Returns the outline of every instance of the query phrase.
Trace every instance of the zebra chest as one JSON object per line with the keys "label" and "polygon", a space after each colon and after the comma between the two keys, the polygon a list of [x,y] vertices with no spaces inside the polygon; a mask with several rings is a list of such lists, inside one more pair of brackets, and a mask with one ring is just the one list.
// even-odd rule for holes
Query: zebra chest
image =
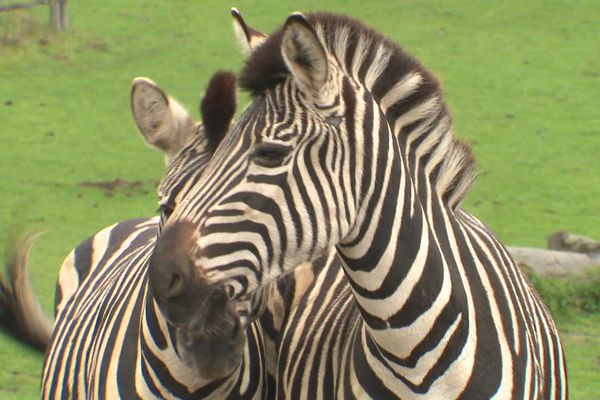
{"label": "zebra chest", "polygon": [[341,376],[346,372],[345,361],[351,351],[356,335],[356,328],[359,324],[359,314],[348,283],[342,269],[338,264],[322,270],[315,278],[313,287],[306,291],[290,314],[283,329],[278,353],[277,374],[277,388],[278,396],[283,398],[328,399],[336,398]]}

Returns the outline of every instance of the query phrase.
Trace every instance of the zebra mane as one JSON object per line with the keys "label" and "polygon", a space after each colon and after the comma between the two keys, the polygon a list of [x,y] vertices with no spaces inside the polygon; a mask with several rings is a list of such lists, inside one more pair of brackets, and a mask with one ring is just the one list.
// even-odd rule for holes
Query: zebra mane
{"label": "zebra mane", "polygon": [[[310,13],[305,16],[314,28],[321,41],[345,73],[364,84],[383,110],[390,126],[398,138],[402,149],[408,156],[413,155],[418,158],[414,165],[408,163],[414,180],[423,170],[440,197],[454,211],[466,195],[474,179],[474,160],[470,147],[456,138],[452,132],[452,119],[443,100],[443,93],[438,80],[413,57],[404,52],[400,47],[382,35],[358,21],[343,15],[324,13]],[[240,75],[240,87],[255,96],[284,81],[290,75],[281,53],[281,42],[284,28],[279,28],[251,53]]]}

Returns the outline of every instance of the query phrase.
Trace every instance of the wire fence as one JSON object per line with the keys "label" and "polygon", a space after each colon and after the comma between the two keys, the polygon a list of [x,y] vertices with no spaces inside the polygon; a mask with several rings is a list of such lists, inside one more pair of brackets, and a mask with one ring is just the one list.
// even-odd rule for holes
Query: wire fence
{"label": "wire fence", "polygon": [[38,0],[22,1],[0,0],[0,13],[19,10],[31,9],[31,8],[43,5],[47,5],[49,10],[49,18],[50,26],[58,31],[64,31],[68,28],[67,5],[68,0]]}

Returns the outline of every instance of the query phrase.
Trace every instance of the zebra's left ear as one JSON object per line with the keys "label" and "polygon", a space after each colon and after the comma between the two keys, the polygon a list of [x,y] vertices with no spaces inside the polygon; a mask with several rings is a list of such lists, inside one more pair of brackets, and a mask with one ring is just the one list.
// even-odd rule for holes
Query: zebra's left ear
{"label": "zebra's left ear", "polygon": [[299,85],[301,89],[318,98],[321,90],[328,80],[328,67],[327,54],[314,29],[311,25],[301,13],[294,13],[288,17],[283,30],[281,49],[284,60],[287,66],[295,80]]}
{"label": "zebra's left ear", "polygon": [[234,33],[243,53],[247,56],[251,54],[255,48],[262,44],[267,39],[267,35],[254,29],[246,24],[240,13],[236,8],[232,8],[231,11]]}

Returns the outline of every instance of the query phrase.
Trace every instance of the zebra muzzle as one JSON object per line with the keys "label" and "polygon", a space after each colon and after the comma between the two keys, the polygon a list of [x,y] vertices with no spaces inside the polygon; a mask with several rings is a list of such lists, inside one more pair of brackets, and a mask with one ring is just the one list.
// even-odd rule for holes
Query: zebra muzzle
{"label": "zebra muzzle", "polygon": [[161,312],[169,324],[175,327],[178,352],[183,361],[201,376],[210,379],[221,378],[232,372],[240,363],[245,342],[245,332],[234,306],[229,300],[223,284],[209,282],[203,271],[194,264],[193,257],[197,234],[195,225],[186,221],[169,224],[160,236],[150,261],[148,272],[152,294]]}

